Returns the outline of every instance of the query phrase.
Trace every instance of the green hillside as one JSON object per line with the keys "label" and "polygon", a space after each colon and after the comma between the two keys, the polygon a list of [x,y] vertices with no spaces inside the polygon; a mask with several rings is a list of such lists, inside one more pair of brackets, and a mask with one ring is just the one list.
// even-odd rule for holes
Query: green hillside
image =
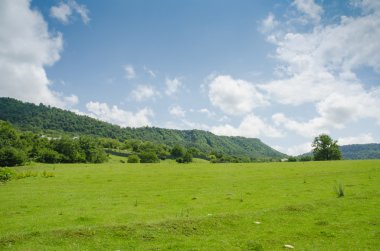
{"label": "green hillside", "polygon": [[376,144],[375,143],[371,144],[361,144],[345,145],[340,147],[342,154],[344,159],[353,159],[351,160],[360,159],[380,159],[380,144]]}
{"label": "green hillside", "polygon": [[239,156],[244,156],[252,158],[280,158],[286,156],[263,143],[259,139],[253,138],[235,137],[217,136],[209,132],[198,130],[176,130],[151,127],[131,128],[125,128],[91,118],[87,116],[78,115],[72,112],[53,107],[46,106],[42,104],[38,105],[23,102],[10,98],[0,98],[0,120],[8,121],[20,129],[38,132],[55,131],[76,134],[90,135],[117,139],[121,141],[128,139],[134,139],[145,140],[165,144],[171,146],[178,144],[187,147],[194,147],[204,152],[218,152],[223,154]]}

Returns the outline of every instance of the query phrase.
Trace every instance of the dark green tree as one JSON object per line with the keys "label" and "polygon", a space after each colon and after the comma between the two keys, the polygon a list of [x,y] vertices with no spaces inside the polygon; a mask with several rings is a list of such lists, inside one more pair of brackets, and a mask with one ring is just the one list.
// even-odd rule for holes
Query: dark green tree
{"label": "dark green tree", "polygon": [[72,139],[68,137],[63,137],[59,139],[55,139],[51,141],[53,148],[56,152],[60,153],[62,157],[60,162],[71,163],[82,162],[86,162],[86,157],[85,153],[81,150],[78,139]]}
{"label": "dark green tree", "polygon": [[139,163],[140,162],[140,158],[136,155],[130,155],[128,158],[128,163]]}
{"label": "dark green tree", "polygon": [[322,134],[317,137],[316,136],[312,144],[314,157],[314,160],[318,161],[329,160],[338,160],[342,159],[342,156],[338,145],[336,140],[333,140],[329,135],[325,134]]}
{"label": "dark green tree", "polygon": [[36,161],[44,163],[59,163],[61,159],[61,155],[57,152],[51,149],[47,148],[41,148],[43,149],[39,149]]}
{"label": "dark green tree", "polygon": [[175,145],[171,150],[171,155],[175,158],[180,158],[184,156],[185,154],[185,150],[182,146],[178,145]]}
{"label": "dark green tree", "polygon": [[184,155],[185,156],[176,159],[176,162],[181,163],[189,163],[193,161],[191,152],[187,151]]}
{"label": "dark green tree", "polygon": [[140,162],[143,163],[156,163],[160,162],[160,161],[156,153],[154,152],[144,152],[140,154]]}
{"label": "dark green tree", "polygon": [[20,165],[24,164],[27,160],[27,157],[24,151],[14,148],[15,147],[5,146],[7,147],[0,148],[0,166],[5,167],[5,166],[8,167]]}
{"label": "dark green tree", "polygon": [[107,160],[107,156],[99,141],[87,136],[83,136],[79,138],[79,145],[81,150],[85,155],[86,162],[95,163],[101,163]]}
{"label": "dark green tree", "polygon": [[12,125],[4,121],[0,121],[0,148],[8,146],[12,146],[16,147],[16,145],[19,145],[19,137],[16,131],[12,126]]}

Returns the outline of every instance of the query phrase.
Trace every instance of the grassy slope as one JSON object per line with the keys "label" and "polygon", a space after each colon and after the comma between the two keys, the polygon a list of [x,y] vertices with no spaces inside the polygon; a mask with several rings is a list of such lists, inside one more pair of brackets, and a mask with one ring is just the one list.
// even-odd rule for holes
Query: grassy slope
{"label": "grassy slope", "polygon": [[[199,163],[184,165],[168,162],[157,164],[121,164],[117,158],[109,163],[96,165],[84,164],[48,165],[37,164],[27,167],[19,167],[17,171],[28,170],[40,172],[46,170],[55,174],[54,178],[33,177],[12,181],[0,187],[0,249],[31,250],[51,249],[68,250],[259,250],[282,250],[284,244],[294,245],[297,250],[380,250],[380,161],[356,161],[289,163],[237,164],[217,164]],[[338,199],[333,190],[336,179],[344,183],[346,196]]]}

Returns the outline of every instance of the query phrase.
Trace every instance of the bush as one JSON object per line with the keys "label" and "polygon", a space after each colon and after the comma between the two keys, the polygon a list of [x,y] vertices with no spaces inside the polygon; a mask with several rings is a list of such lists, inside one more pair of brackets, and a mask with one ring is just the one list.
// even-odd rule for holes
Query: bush
{"label": "bush", "polygon": [[288,158],[288,162],[296,162],[297,161],[296,157],[291,156]]}
{"label": "bush", "polygon": [[188,163],[192,162],[193,158],[192,160],[192,156],[190,152],[189,151],[185,153],[183,157],[177,158],[176,161],[178,163]]}
{"label": "bush", "polygon": [[154,152],[144,152],[140,154],[140,162],[143,163],[156,163],[160,162],[160,161],[156,153]]}
{"label": "bush", "polygon": [[51,149],[45,148],[43,149],[41,149],[38,153],[37,159],[35,159],[39,162],[46,163],[56,163],[60,162],[61,157],[59,153]]}
{"label": "bush", "polygon": [[300,161],[304,161],[302,162],[308,161],[312,161],[312,156],[302,156],[300,159]]}
{"label": "bush", "polygon": [[55,174],[51,172],[46,172],[48,171],[44,170],[41,175],[43,177],[48,178],[55,177]]}
{"label": "bush", "polygon": [[128,158],[128,163],[139,163],[140,162],[140,158],[136,155],[130,155]]}
{"label": "bush", "polygon": [[185,150],[182,146],[178,145],[176,145],[172,148],[171,153],[171,155],[175,158],[182,158],[185,154]]}
{"label": "bush", "polygon": [[9,181],[15,174],[16,176],[16,172],[13,170],[9,168],[0,168],[0,182],[4,182]]}
{"label": "bush", "polygon": [[4,167],[7,166],[15,166],[24,164],[26,162],[27,158],[26,153],[21,150],[11,147],[5,147],[1,149],[0,150],[0,166]]}

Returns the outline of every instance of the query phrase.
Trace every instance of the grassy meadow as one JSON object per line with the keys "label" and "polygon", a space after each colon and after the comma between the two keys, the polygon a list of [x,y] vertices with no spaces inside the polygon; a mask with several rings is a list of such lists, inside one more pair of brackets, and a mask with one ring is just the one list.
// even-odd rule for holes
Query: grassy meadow
{"label": "grassy meadow", "polygon": [[[156,164],[134,164],[120,163],[121,157],[115,157],[106,164],[32,164],[28,166],[14,168],[19,172],[38,175],[14,180],[0,185],[0,250],[285,250],[284,245],[292,245],[295,250],[380,250],[380,160],[320,162],[223,164],[211,164],[200,161],[190,164],[183,164],[167,161]],[[334,188],[343,187],[344,196],[339,198]]]}

